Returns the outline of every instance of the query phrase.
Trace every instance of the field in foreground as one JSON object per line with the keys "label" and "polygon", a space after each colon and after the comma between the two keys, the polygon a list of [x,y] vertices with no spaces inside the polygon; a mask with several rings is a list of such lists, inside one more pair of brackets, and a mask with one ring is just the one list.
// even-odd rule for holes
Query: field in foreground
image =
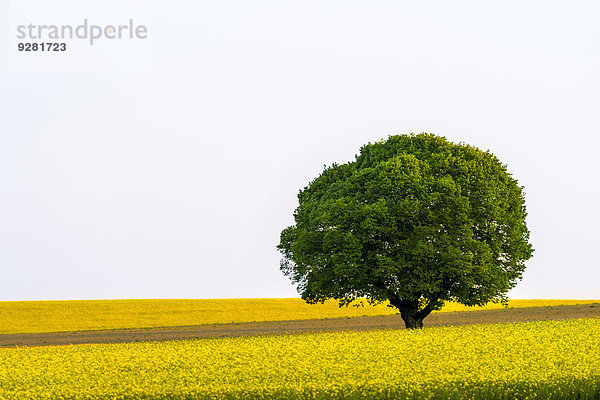
{"label": "field in foreground", "polygon": [[122,344],[0,349],[0,399],[135,399],[378,399],[382,398],[417,399],[449,398],[458,399],[513,399],[536,398],[551,399],[600,398],[600,318],[575,320],[433,328],[420,331],[392,330],[309,334]]}
{"label": "field in foreground", "polygon": [[[190,300],[168,299],[144,300],[97,300],[75,301],[30,301],[0,302],[0,334],[94,330],[163,327],[195,325],[317,319],[383,315],[396,314],[396,310],[385,305],[339,308],[336,301],[328,301],[323,304],[310,305],[297,298],[287,299],[216,299]],[[515,308],[580,304],[591,304],[599,300],[511,300],[508,305]],[[468,307],[448,302],[440,312],[500,309],[504,307],[499,304],[490,304],[483,307]]]}

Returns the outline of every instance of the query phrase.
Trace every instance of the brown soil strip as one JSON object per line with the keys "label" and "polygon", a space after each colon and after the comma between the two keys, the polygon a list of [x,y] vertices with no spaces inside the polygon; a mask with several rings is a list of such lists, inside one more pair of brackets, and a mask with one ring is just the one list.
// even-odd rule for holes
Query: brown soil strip
{"label": "brown soil strip", "polygon": [[[174,340],[202,338],[232,337],[280,334],[342,331],[347,330],[358,331],[380,329],[404,329],[404,324],[399,315],[361,317],[264,322],[240,323],[154,328],[86,331],[18,334],[0,334],[0,347],[25,346],[39,346],[96,343],[115,343]],[[535,307],[439,313],[432,314],[424,320],[425,327],[490,323],[498,323],[600,317],[600,303],[592,304],[561,306]]]}

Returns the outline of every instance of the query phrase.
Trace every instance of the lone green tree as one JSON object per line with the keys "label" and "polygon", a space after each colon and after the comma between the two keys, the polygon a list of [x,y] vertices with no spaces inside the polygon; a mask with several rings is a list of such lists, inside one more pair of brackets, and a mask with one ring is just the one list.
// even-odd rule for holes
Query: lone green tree
{"label": "lone green tree", "polygon": [[526,211],[522,188],[494,155],[465,144],[456,144],[432,134],[390,136],[387,140],[363,146],[353,162],[328,167],[298,194],[299,204],[294,213],[295,224],[282,231],[278,248],[282,254],[281,269],[296,284],[303,299],[312,304],[331,298],[339,300],[341,306],[365,297],[371,303],[389,301],[389,305],[398,309],[407,328],[421,328],[425,317],[449,300],[471,306],[506,300],[506,294],[522,276],[525,266],[533,251],[525,221]]}

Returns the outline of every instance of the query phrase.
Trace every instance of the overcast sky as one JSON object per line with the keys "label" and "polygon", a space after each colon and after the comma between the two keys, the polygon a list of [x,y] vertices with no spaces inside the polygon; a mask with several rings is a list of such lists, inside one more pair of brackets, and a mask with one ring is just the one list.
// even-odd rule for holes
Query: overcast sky
{"label": "overcast sky", "polygon": [[[471,144],[496,154],[525,189],[534,257],[528,261],[524,278],[510,294],[511,298],[600,298],[599,224],[600,66],[600,7],[596,1],[413,2],[385,1],[121,1],[118,13],[108,2],[62,1],[70,7],[56,7],[56,2],[19,0],[10,13],[1,13],[0,122],[0,300],[132,298],[295,297],[297,292],[279,270],[277,246],[280,231],[292,223],[299,190],[322,171],[324,164],[351,161],[362,145],[394,134],[428,132]],[[131,18],[148,26],[148,39],[113,45],[106,41],[91,46],[77,42],[65,54],[17,54],[14,27],[19,24],[80,23],[85,17],[105,25]]]}

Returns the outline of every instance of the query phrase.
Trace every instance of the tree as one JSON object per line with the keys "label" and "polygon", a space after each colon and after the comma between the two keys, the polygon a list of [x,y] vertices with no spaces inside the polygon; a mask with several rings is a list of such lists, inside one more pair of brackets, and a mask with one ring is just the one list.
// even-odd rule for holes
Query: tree
{"label": "tree", "polygon": [[297,285],[303,299],[310,303],[322,302],[329,298],[338,299],[341,306],[364,297],[371,303],[389,301],[389,305],[398,309],[407,328],[421,328],[425,317],[450,299],[469,306],[506,301],[506,294],[522,276],[525,267],[524,263],[533,253],[525,220],[526,214],[523,189],[494,155],[465,144],[456,144],[432,134],[390,136],[387,140],[363,146],[353,162],[331,165],[298,194],[299,204],[294,213],[295,224],[282,231],[278,249],[282,253],[281,270]]}

